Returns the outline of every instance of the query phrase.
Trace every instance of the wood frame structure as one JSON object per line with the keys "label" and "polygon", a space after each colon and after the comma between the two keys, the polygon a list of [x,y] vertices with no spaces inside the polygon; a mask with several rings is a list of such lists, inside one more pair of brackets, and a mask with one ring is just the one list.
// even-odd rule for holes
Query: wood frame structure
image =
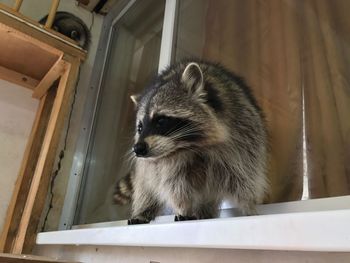
{"label": "wood frame structure", "polygon": [[16,1],[14,8],[12,9],[0,4],[0,35],[3,39],[0,44],[0,78],[32,90],[32,96],[40,101],[21,165],[0,238],[0,252],[13,253],[13,254],[30,253],[35,243],[35,238],[38,231],[39,224],[49,187],[52,169],[61,133],[70,103],[70,100],[76,84],[80,64],[87,54],[74,41],[50,29],[60,0],[53,0],[47,23],[44,27],[37,22],[29,19],[17,12],[20,8],[22,1]]}
{"label": "wood frame structure", "polygon": [[0,253],[0,263],[21,263],[25,262],[36,263],[53,263],[51,262],[60,263],[73,263],[75,262],[69,261],[54,260],[46,257],[27,255],[18,255],[10,254]]}

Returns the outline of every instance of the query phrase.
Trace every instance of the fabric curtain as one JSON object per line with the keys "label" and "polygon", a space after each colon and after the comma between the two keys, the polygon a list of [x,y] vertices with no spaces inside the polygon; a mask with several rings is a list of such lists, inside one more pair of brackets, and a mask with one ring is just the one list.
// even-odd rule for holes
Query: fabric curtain
{"label": "fabric curtain", "polygon": [[350,1],[344,0],[229,0],[208,0],[205,18],[205,33],[202,57],[206,59],[219,62],[243,77],[252,89],[265,113],[270,134],[271,152],[269,170],[271,189],[267,202],[275,202],[344,195],[350,194],[350,40],[350,19],[347,13],[350,8]]}

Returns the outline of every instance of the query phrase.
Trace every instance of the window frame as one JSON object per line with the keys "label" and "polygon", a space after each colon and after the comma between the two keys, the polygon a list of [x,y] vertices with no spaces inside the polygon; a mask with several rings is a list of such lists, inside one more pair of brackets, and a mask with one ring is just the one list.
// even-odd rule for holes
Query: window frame
{"label": "window frame", "polygon": [[[258,206],[260,216],[242,217],[232,217],[235,213],[235,209],[230,205],[222,207],[222,218],[189,222],[173,222],[173,216],[165,216],[159,217],[149,225],[127,226],[126,220],[86,225],[73,225],[74,216],[78,202],[80,188],[82,184],[85,163],[87,159],[100,90],[102,85],[112,37],[116,24],[129,9],[139,0],[123,0],[120,4],[114,7],[104,19],[102,30],[87,96],[82,125],[71,170],[58,231],[38,233],[37,244],[71,244],[144,246],[228,248],[294,250],[333,251],[350,251],[350,230],[345,222],[350,222],[350,196],[327,198],[262,205]],[[171,63],[176,23],[176,14],[178,7],[178,0],[166,0],[158,72],[162,70]]]}
{"label": "window frame", "polygon": [[[87,99],[83,116],[82,125],[78,139],[72,166],[70,173],[58,229],[63,230],[71,229],[73,224],[80,193],[80,189],[83,184],[84,178],[84,165],[88,157],[89,145],[94,129],[94,124],[97,112],[99,97],[104,78],[112,38],[116,30],[116,25],[126,12],[136,4],[139,0],[124,0],[111,10],[105,18],[102,27],[101,35],[92,72],[90,83],[90,87],[88,90]],[[172,56],[174,29],[176,18],[177,0],[165,0],[165,6],[160,53],[158,72],[162,71],[166,66],[170,64]]]}
{"label": "window frame", "polygon": [[157,223],[146,225],[100,227],[62,231],[39,233],[36,242],[40,245],[105,245],[128,246],[175,247],[216,248],[275,250],[350,252],[350,230],[348,226],[350,221],[350,209],[344,210],[324,211],[280,214],[243,217],[211,219],[206,220],[168,223]]}

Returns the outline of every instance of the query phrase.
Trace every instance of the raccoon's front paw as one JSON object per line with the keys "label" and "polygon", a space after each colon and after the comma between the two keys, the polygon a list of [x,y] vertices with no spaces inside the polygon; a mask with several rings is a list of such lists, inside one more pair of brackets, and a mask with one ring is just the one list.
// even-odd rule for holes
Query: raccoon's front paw
{"label": "raccoon's front paw", "polygon": [[175,217],[175,221],[185,221],[192,220],[196,220],[198,219],[194,216],[188,216],[176,215]]}
{"label": "raccoon's front paw", "polygon": [[132,219],[128,219],[128,225],[142,224],[146,224],[150,222],[150,221],[146,219],[134,218],[130,218]]}

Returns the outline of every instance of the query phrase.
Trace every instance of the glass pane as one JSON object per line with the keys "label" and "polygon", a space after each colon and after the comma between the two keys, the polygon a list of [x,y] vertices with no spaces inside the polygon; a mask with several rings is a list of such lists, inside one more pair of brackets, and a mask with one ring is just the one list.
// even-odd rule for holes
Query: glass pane
{"label": "glass pane", "polygon": [[75,219],[75,224],[83,224],[124,219],[128,218],[127,212],[128,208],[113,205],[112,198],[115,181],[126,174],[128,170],[127,154],[131,148],[134,129],[134,106],[130,99],[130,95],[139,93],[151,79],[156,75],[158,66],[165,1],[137,1],[125,15],[118,21],[113,29],[109,54],[100,94],[98,100],[98,108],[96,114],[93,133],[90,143],[90,149],[84,172],[84,182],[80,197],[80,202]]}
{"label": "glass pane", "polygon": [[243,76],[251,87],[266,115],[271,139],[271,162],[269,172],[271,184],[271,192],[267,202],[275,202],[345,195],[350,195],[350,74],[350,21],[348,13],[350,9],[350,1],[336,0],[306,0],[302,1],[286,0],[261,1],[257,0],[184,0],[180,2],[175,52],[176,61],[186,57],[196,56],[211,61],[219,62],[239,75]]}

